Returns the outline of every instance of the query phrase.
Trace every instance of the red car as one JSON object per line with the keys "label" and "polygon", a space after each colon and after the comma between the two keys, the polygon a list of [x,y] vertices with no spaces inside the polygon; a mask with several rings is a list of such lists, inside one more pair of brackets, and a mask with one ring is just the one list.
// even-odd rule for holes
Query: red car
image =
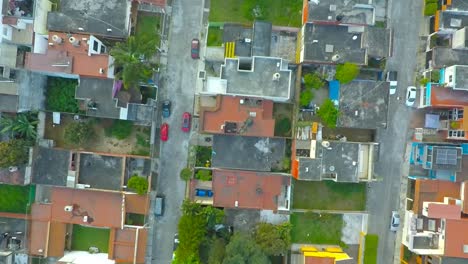
{"label": "red car", "polygon": [[167,141],[168,139],[168,137],[169,127],[167,123],[163,123],[160,128],[160,139],[163,141]]}
{"label": "red car", "polygon": [[182,127],[182,131],[187,132],[191,131],[190,130],[191,122],[191,114],[187,112],[184,112],[182,116],[183,118]]}
{"label": "red car", "polygon": [[198,39],[193,39],[191,43],[191,55],[192,59],[199,59],[199,57],[200,43]]}

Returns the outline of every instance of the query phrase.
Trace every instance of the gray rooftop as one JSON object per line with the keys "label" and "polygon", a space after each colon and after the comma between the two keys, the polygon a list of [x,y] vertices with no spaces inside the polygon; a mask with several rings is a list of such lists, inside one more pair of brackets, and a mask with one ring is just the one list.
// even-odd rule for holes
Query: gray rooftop
{"label": "gray rooftop", "polygon": [[303,60],[307,62],[320,63],[337,63],[350,62],[363,65],[366,64],[366,49],[362,47],[362,33],[354,30],[363,31],[363,27],[353,27],[334,25],[328,25],[307,23],[305,26],[304,37],[304,56]]}
{"label": "gray rooftop", "polygon": [[41,184],[59,186],[67,186],[67,179],[70,162],[71,154],[69,150],[62,150],[50,148],[38,147],[34,152],[34,161],[32,169],[32,182],[36,184]]}
{"label": "gray rooftop", "polygon": [[[61,0],[59,5],[60,9],[58,12],[49,12],[47,18],[47,26],[50,31],[55,31],[79,33],[88,33],[102,36],[118,38],[125,38],[130,34],[128,29],[131,1],[123,0]],[[79,30],[80,27],[84,30]]]}
{"label": "gray rooftop", "polygon": [[17,95],[0,94],[0,112],[17,112],[18,108],[18,103],[19,99]]}
{"label": "gray rooftop", "polygon": [[455,171],[460,172],[462,167],[462,152],[461,148],[452,147],[432,146],[432,169],[437,170],[451,170]]}
{"label": "gray rooftop", "polygon": [[468,66],[462,65],[457,65],[455,69],[455,86],[457,89],[461,89],[468,90]]}
{"label": "gray rooftop", "polygon": [[435,47],[432,51],[432,67],[436,69],[437,69],[454,65],[461,65],[465,64],[468,60],[468,50],[450,49],[452,48],[442,47]]}
{"label": "gray rooftop", "polygon": [[385,127],[387,120],[388,98],[389,82],[382,82],[363,80],[356,80],[346,84],[341,84],[340,87],[339,106],[340,114],[337,123],[338,128],[339,127],[374,129],[381,127]]}
{"label": "gray rooftop", "polygon": [[[283,60],[280,58],[264,57],[251,57],[253,58],[239,59],[226,59],[224,64],[221,68],[221,78],[227,80],[227,88],[226,92],[229,94],[238,95],[258,97],[275,98],[284,98],[285,100],[289,99],[291,86],[292,75],[291,70],[287,69],[287,63],[283,64]],[[274,74],[279,73],[279,78],[275,81]]]}
{"label": "gray rooftop", "polygon": [[308,22],[317,21],[339,22],[347,24],[362,24],[373,25],[375,22],[375,10],[374,6],[368,4],[369,0],[349,0],[345,1],[341,0],[321,0],[319,1],[315,0],[313,1],[309,1],[308,16]]}
{"label": "gray rooftop", "polygon": [[465,0],[452,0],[452,4],[447,8],[451,10],[464,11],[468,11],[468,2]]}
{"label": "gray rooftop", "polygon": [[455,30],[463,28],[468,25],[468,14],[455,11],[445,11],[441,13],[439,29],[450,29]]}
{"label": "gray rooftop", "polygon": [[285,154],[285,139],[275,138],[268,138],[221,135],[214,135],[213,140],[213,144],[212,167],[231,169],[239,169],[261,171],[271,171],[272,167],[275,167],[282,162]]}
{"label": "gray rooftop", "polygon": [[252,43],[253,41],[252,52],[252,56],[270,56],[270,49],[272,33],[272,24],[269,22],[259,21],[255,21],[253,27],[253,38]]}
{"label": "gray rooftop", "polygon": [[84,78],[80,78],[79,85],[76,90],[76,99],[82,100],[89,99],[97,103],[97,110],[89,109],[86,114],[90,116],[94,116],[99,117],[116,119],[120,117],[120,109],[116,105],[116,100],[112,97],[113,85],[113,79]]}
{"label": "gray rooftop", "polygon": [[389,30],[384,28],[374,27],[368,27],[364,35],[364,46],[367,50],[368,56],[377,58],[388,57],[390,52],[389,48],[390,34]]}
{"label": "gray rooftop", "polygon": [[243,41],[246,39],[252,39],[253,32],[252,27],[246,27],[245,25],[233,23],[226,23],[223,27],[223,43],[230,42],[235,42],[235,55],[241,57],[248,57],[252,56],[252,43]]}
{"label": "gray rooftop", "polygon": [[322,163],[322,159],[318,158],[314,159],[302,157],[300,157],[299,160],[299,179],[302,180],[307,180],[318,181],[322,180],[322,174],[321,169]]}
{"label": "gray rooftop", "polygon": [[80,158],[78,182],[82,184],[89,184],[91,188],[99,189],[116,190],[121,190],[121,182],[123,170],[123,158],[121,157],[100,155],[94,154],[89,154],[81,153]]}

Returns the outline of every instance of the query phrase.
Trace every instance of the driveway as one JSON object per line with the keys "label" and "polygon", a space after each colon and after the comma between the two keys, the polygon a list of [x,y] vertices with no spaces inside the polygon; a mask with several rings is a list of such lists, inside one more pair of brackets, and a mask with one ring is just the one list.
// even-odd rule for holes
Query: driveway
{"label": "driveway", "polygon": [[395,243],[401,244],[401,241],[396,241],[396,235],[389,230],[391,211],[399,209],[400,188],[401,178],[404,173],[403,168],[406,162],[404,157],[406,142],[410,140],[408,129],[413,109],[406,107],[403,100],[397,100],[397,96],[404,98],[406,87],[414,84],[418,49],[420,24],[422,20],[422,1],[389,0],[388,25],[394,30],[393,51],[393,57],[388,59],[387,69],[398,71],[398,86],[397,95],[390,95],[389,102],[388,128],[377,130],[377,138],[380,143],[380,155],[375,167],[375,172],[380,181],[369,185],[367,207],[369,214],[369,220],[368,233],[373,233],[379,235],[378,264],[394,263],[394,258],[399,258],[399,253],[395,252]]}
{"label": "driveway", "polygon": [[[170,117],[162,121],[169,123],[169,140],[160,144],[159,176],[157,181],[157,195],[165,196],[165,207],[164,216],[156,219],[153,241],[153,259],[151,263],[168,264],[172,262],[173,240],[174,235],[177,231],[177,225],[181,214],[180,209],[185,193],[185,182],[181,181],[178,173],[186,166],[188,153],[189,133],[181,132],[182,112],[192,112],[194,97],[196,77],[199,61],[190,58],[190,43],[192,38],[200,38],[203,7],[203,0],[173,0],[169,30],[168,45],[168,53],[161,56],[167,56],[167,63],[161,77],[160,92],[159,97],[160,101],[167,99],[172,100],[172,112]],[[157,120],[158,126],[162,122]]]}

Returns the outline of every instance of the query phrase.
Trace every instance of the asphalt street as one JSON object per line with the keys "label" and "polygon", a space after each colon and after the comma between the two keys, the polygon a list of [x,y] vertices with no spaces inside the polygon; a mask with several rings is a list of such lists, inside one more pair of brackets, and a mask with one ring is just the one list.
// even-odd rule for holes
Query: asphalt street
{"label": "asphalt street", "polygon": [[404,173],[405,151],[407,141],[410,140],[408,131],[412,113],[414,109],[406,106],[404,100],[407,87],[415,84],[415,70],[416,72],[419,42],[420,24],[422,20],[422,1],[390,0],[389,3],[388,18],[387,22],[394,32],[393,38],[393,56],[387,60],[387,70],[398,70],[398,86],[397,95],[390,95],[387,129],[378,129],[377,138],[380,144],[379,160],[375,166],[375,174],[380,181],[370,184],[367,207],[369,215],[368,233],[373,233],[379,235],[378,264],[394,263],[394,258],[398,258],[400,252],[395,252],[395,243],[401,244],[401,241],[396,241],[396,234],[389,230],[392,210],[399,210],[400,190],[401,177]]}
{"label": "asphalt street", "polygon": [[167,67],[162,71],[159,95],[160,102],[166,99],[172,100],[172,112],[170,117],[161,121],[169,123],[169,141],[161,143],[159,167],[159,175],[157,185],[157,196],[165,196],[164,216],[156,218],[152,263],[163,264],[168,264],[172,262],[173,242],[174,235],[177,231],[177,224],[181,215],[180,208],[184,198],[185,190],[185,183],[179,177],[179,172],[186,166],[187,162],[189,139],[189,133],[181,132],[182,112],[192,112],[194,100],[195,86],[199,61],[191,58],[190,54],[191,40],[195,38],[199,38],[202,27],[203,0],[173,0],[169,29],[167,59]]}

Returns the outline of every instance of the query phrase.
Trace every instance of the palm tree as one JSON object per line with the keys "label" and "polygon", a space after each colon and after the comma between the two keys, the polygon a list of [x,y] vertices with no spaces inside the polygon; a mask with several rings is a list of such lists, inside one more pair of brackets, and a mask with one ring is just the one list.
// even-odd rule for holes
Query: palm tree
{"label": "palm tree", "polygon": [[115,62],[113,63],[121,70],[116,73],[116,77],[122,80],[125,88],[127,89],[135,86],[141,81],[147,81],[151,76],[153,70],[150,64],[146,59],[152,56],[156,51],[156,40],[149,38],[137,38],[131,35],[126,42],[117,43],[110,53],[114,58]]}
{"label": "palm tree", "polygon": [[27,140],[35,140],[37,136],[37,123],[38,125],[37,115],[30,113],[20,113],[13,117],[2,117],[0,120],[0,125],[2,128],[1,133],[10,133],[10,136],[15,137],[20,137]]}

